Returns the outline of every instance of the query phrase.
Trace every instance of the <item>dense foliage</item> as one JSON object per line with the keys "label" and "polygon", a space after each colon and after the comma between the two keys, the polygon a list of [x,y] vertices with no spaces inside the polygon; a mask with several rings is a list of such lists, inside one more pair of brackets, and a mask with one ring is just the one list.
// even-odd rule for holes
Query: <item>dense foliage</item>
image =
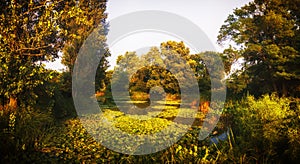
{"label": "dense foliage", "polygon": [[231,126],[235,135],[235,140],[238,146],[235,148],[241,153],[243,153],[248,156],[250,161],[251,157],[253,162],[258,161],[263,161],[269,163],[280,162],[281,163],[299,161],[299,148],[300,144],[299,136],[300,106],[299,99],[280,98],[274,94],[270,95],[265,95],[261,98],[257,100],[253,96],[249,96],[234,105],[229,105],[225,112],[231,116]]}
{"label": "dense foliage", "polygon": [[[224,78],[225,74],[226,73],[216,67],[210,68],[215,72],[208,72],[207,65],[213,66],[213,65],[218,63],[212,59],[205,59],[204,56],[218,56],[223,57],[222,54],[214,52],[204,52],[196,54],[190,54],[189,48],[182,42],[168,41],[161,43],[161,47],[153,47],[146,53],[139,56],[134,52],[127,52],[123,55],[118,56],[117,65],[113,71],[112,84],[116,91],[124,89],[119,87],[128,88],[130,94],[138,92],[149,93],[150,89],[157,86],[161,86],[167,94],[180,95],[180,90],[186,88],[199,88],[201,99],[206,100],[210,100],[211,80],[218,86],[222,85],[217,81]],[[194,78],[198,81],[198,86],[191,83],[193,77]],[[188,74],[186,70],[190,70],[194,72],[194,77]],[[179,82],[180,80],[186,82],[180,86]],[[182,62],[176,58],[187,61],[186,62]],[[191,81],[188,83],[185,81]]]}
{"label": "dense foliage", "polygon": [[299,96],[300,88],[299,79],[300,75],[299,68],[300,61],[299,46],[300,30],[299,17],[300,19],[299,10],[300,2],[292,0],[254,0],[254,1],[238,9],[234,10],[233,14],[229,15],[225,23],[220,30],[220,34],[218,37],[219,42],[223,43],[227,41],[236,45],[231,47],[225,52],[230,61],[233,61],[240,57],[244,60],[243,69],[238,72],[240,75],[232,80],[233,88],[236,93],[243,91],[250,91],[251,94],[258,96],[262,94],[276,92],[281,95],[286,96]]}
{"label": "dense foliage", "polygon": [[[220,43],[229,44],[229,48],[222,53],[212,52],[202,52],[192,55],[183,42],[168,41],[161,43],[160,47],[153,47],[145,54],[139,56],[134,52],[128,52],[118,57],[116,69],[108,71],[107,58],[110,54],[105,42],[108,29],[106,7],[106,0],[59,0],[55,1],[49,0],[10,1],[4,0],[0,3],[0,115],[0,163],[7,163],[166,163],[296,163],[300,161],[300,68],[300,19],[299,0],[255,0],[240,8],[235,9],[222,26],[218,38]],[[90,33],[96,30],[97,35],[92,42],[97,43],[97,55],[103,55],[97,69],[95,85],[95,95],[84,99],[96,97],[102,112],[102,118],[112,122],[114,127],[128,134],[143,135],[152,134],[168,127],[179,131],[187,126],[183,120],[196,118],[188,132],[178,142],[166,149],[152,154],[136,156],[123,154],[112,151],[97,142],[97,135],[102,135],[108,138],[119,136],[110,135],[111,125],[102,123],[97,114],[90,114],[79,119],[74,108],[71,89],[73,69],[79,50]],[[228,94],[223,113],[217,126],[211,134],[203,141],[198,140],[203,121],[210,109],[202,110],[203,103],[209,104],[211,93],[211,83],[222,86],[218,79],[227,80]],[[178,81],[191,78],[183,72],[187,67],[193,71],[198,84],[201,99],[189,104],[182,104],[180,89],[185,88],[194,88],[193,84],[187,82],[180,86]],[[125,106],[131,103],[136,107],[126,112],[120,110],[116,104],[112,92],[116,93],[120,92],[121,99],[123,90],[129,91],[130,102],[118,99]],[[60,56],[67,69],[61,72],[46,69],[43,63],[55,60]],[[216,64],[213,58],[204,58],[210,55],[222,57],[226,71],[214,68],[210,73],[206,67]],[[238,59],[243,59],[242,68],[233,73],[232,68]],[[186,61],[186,65],[172,59],[174,54]],[[126,146],[133,150],[139,150],[139,142]],[[106,130],[100,133],[94,128],[100,125]],[[199,109],[195,116],[190,109]],[[150,100],[152,94],[161,95]],[[89,61],[88,52],[83,58]],[[174,121],[175,116],[183,121]],[[120,137],[117,143],[124,142]],[[179,107],[182,112],[178,117]],[[87,63],[85,69],[90,69]]]}

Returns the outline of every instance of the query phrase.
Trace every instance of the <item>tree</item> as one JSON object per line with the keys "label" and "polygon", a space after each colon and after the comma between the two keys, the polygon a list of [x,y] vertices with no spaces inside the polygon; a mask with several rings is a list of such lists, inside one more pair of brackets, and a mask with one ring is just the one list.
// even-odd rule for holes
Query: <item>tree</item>
{"label": "tree", "polygon": [[[158,86],[162,86],[167,94],[179,94],[180,92],[179,84],[174,75],[166,66],[167,61],[163,53],[161,48],[156,47],[152,47],[149,51],[149,52],[142,56],[141,60],[144,60],[144,62],[146,66],[141,70],[146,71],[144,81],[147,92],[149,92],[152,87]],[[172,41],[167,41],[171,43],[177,43]],[[167,43],[163,43],[161,44],[165,44]]]}
{"label": "tree", "polygon": [[271,0],[267,1],[261,0],[254,0],[254,1],[238,9],[235,9],[233,14],[229,15],[225,23],[221,28],[218,38],[220,44],[229,40],[234,42],[237,46],[240,54],[245,61],[242,76],[248,79],[242,79],[246,83],[246,87],[241,89],[250,91],[251,94],[259,95],[266,93],[276,92],[283,96],[292,96],[299,95],[300,91],[300,75],[299,66],[300,62],[299,45],[299,39],[300,35],[299,28],[299,20],[300,16],[298,10],[300,5],[299,1],[290,0],[286,1],[280,0]]}
{"label": "tree", "polygon": [[[114,69],[114,73],[112,79],[112,89],[114,89],[113,92],[125,92],[129,91],[129,82],[131,78],[132,75],[142,66],[139,58],[136,53],[137,52],[127,52],[123,55],[118,56],[116,63],[117,65]],[[126,94],[124,93],[119,93],[122,94]]]}
{"label": "tree", "polygon": [[[92,37],[97,37],[94,42],[100,45],[96,47],[99,48],[99,56],[103,55],[98,65],[97,69],[95,85],[95,90],[104,90],[106,86],[105,85],[104,80],[106,76],[106,71],[109,66],[108,62],[106,57],[110,56],[106,43],[106,37],[108,30],[108,25],[106,22],[107,14],[105,13],[106,7],[106,0],[80,0],[76,1],[68,0],[63,2],[63,4],[59,7],[61,8],[59,22],[59,26],[62,33],[62,39],[64,42],[64,46],[62,50],[63,55],[62,58],[62,63],[67,66],[67,72],[69,72],[70,76],[72,75],[75,62],[80,49],[84,42],[87,38],[94,30],[98,30],[98,34]],[[68,88],[71,93],[71,85]],[[86,58],[90,58],[87,55]],[[67,82],[70,84],[72,82]]]}
{"label": "tree", "polygon": [[5,145],[4,151],[0,152],[3,158],[11,156],[19,151],[24,152],[25,149],[34,150],[35,144],[44,131],[43,127],[48,126],[52,121],[51,114],[53,102],[52,99],[54,86],[51,81],[56,73],[45,68],[42,62],[53,60],[58,57],[58,52],[62,46],[62,41],[59,39],[60,35],[59,27],[57,25],[58,10],[57,6],[63,1],[36,0],[24,1],[11,0],[13,1],[1,1],[0,8],[0,22],[1,26],[0,35],[0,93],[5,110],[0,118],[9,118],[1,121],[1,128],[0,133],[2,140],[0,145]]}
{"label": "tree", "polygon": [[[129,86],[125,86],[132,92],[144,92],[148,93],[152,87],[159,86],[163,87],[166,93],[180,95],[181,89],[186,88],[184,89],[199,87],[203,97],[208,100],[210,96],[210,88],[211,90],[210,80],[215,80],[223,79],[224,73],[219,70],[213,70],[209,73],[206,66],[214,64],[213,58],[206,59],[204,63],[203,57],[212,55],[220,56],[222,55],[214,52],[204,52],[199,54],[191,55],[188,47],[185,46],[183,42],[168,41],[161,43],[161,47],[153,47],[145,54],[139,57],[133,52],[126,52],[126,54],[118,57],[117,62],[118,65],[115,69],[116,77],[113,81],[114,85],[120,87],[120,81],[128,80],[130,81]],[[194,75],[198,82],[198,86],[190,83]],[[187,74],[187,68],[194,72],[193,74]],[[179,79],[183,83],[179,87]],[[212,69],[217,68],[212,66]],[[127,76],[131,75],[131,77]]]}
{"label": "tree", "polygon": [[220,63],[216,63],[215,57],[223,57],[223,54],[215,52],[205,51],[207,52],[203,52],[196,54],[190,56],[188,62],[191,67],[195,73],[195,76],[198,82],[199,92],[200,90],[201,99],[206,100],[206,101],[210,100],[212,87],[211,83],[215,83],[214,84],[215,89],[221,89],[222,87],[222,83],[220,80],[224,79],[225,73]]}
{"label": "tree", "polygon": [[43,67],[42,61],[47,61],[52,60],[58,57],[57,53],[61,47],[61,41],[57,37],[59,34],[56,23],[56,13],[55,11],[56,7],[61,1],[52,2],[44,0],[34,1],[18,1],[14,0],[12,1],[7,1],[1,2],[0,13],[1,30],[0,33],[0,80],[0,95],[3,95],[10,106],[16,107],[17,103],[30,105],[35,101],[38,96],[36,92],[36,88],[40,87],[44,88],[44,84],[51,78],[51,74]]}
{"label": "tree", "polygon": [[173,81],[173,83],[169,83],[170,88],[174,87],[174,92],[178,93],[183,89],[191,89],[197,87],[195,84],[191,83],[192,79],[194,78],[192,74],[188,73],[189,71],[187,70],[191,70],[189,65],[188,64],[189,59],[190,55],[190,51],[188,47],[186,47],[184,43],[182,41],[180,42],[173,41],[169,41],[161,43],[160,47],[161,51],[161,56],[164,60],[164,64],[166,65],[166,69],[175,76],[179,83],[180,81],[181,83],[181,88],[175,88],[177,81]]}
{"label": "tree", "polygon": [[144,64],[145,62],[145,65],[161,65],[161,66],[163,65],[163,61],[161,57],[161,53],[158,47],[151,47],[148,53],[145,54],[141,56],[141,59]]}
{"label": "tree", "polygon": [[165,55],[169,54],[169,56],[172,52],[174,54],[178,54],[182,57],[185,57],[189,55],[190,55],[190,51],[188,47],[186,47],[184,43],[182,42],[184,41],[179,42],[173,41],[166,41],[168,42],[163,42],[160,47],[163,54],[164,52],[167,53],[163,55]]}

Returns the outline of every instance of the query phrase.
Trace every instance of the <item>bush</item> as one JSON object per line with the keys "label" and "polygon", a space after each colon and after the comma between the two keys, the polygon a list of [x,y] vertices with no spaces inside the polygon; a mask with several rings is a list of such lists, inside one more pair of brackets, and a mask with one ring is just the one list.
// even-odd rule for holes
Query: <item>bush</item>
{"label": "bush", "polygon": [[[248,96],[243,100],[230,108],[226,110],[233,118],[232,126],[239,149],[241,151],[257,161],[264,162],[277,162],[281,160],[287,161],[285,160],[293,161],[297,160],[296,151],[299,155],[299,148],[292,145],[299,144],[299,125],[296,120],[299,122],[299,113],[294,110],[291,110],[289,105],[291,100],[287,98],[280,98],[273,94],[272,96],[264,95],[262,98],[256,99],[252,96]],[[290,154],[292,151],[294,155]]]}
{"label": "bush", "polygon": [[150,98],[148,93],[142,92],[134,92],[132,93],[130,98],[134,101],[149,101],[149,97]]}
{"label": "bush", "polygon": [[30,161],[33,152],[35,152],[41,141],[47,136],[47,132],[49,128],[53,125],[53,120],[50,113],[46,113],[37,111],[30,107],[25,108],[21,106],[16,109],[17,110],[12,111],[6,110],[8,111],[2,111],[1,116],[1,130],[0,134],[1,138],[0,144],[2,145],[1,151],[4,150],[1,153],[2,156],[1,161],[10,162],[17,160],[21,160]]}

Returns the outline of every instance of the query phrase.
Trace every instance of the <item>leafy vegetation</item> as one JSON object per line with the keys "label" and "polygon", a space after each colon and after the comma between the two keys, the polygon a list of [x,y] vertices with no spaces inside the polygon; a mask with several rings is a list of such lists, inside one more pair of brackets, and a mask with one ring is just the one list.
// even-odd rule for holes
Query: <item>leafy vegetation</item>
{"label": "leafy vegetation", "polygon": [[299,63],[300,59],[299,50],[299,12],[294,11],[299,7],[299,1],[287,0],[289,1],[277,0],[272,0],[268,1],[260,0],[254,0],[254,1],[240,8],[235,10],[233,14],[229,15],[225,23],[220,30],[220,34],[218,37],[219,42],[223,43],[227,41],[235,43],[237,46],[231,46],[226,52],[225,50],[227,58],[233,61],[241,57],[243,58],[244,62],[240,75],[233,80],[234,85],[243,84],[245,85],[234,86],[237,93],[241,90],[248,91],[256,96],[259,96],[266,93],[276,92],[280,95],[285,96],[299,96]]}
{"label": "leafy vegetation", "polygon": [[299,153],[299,133],[299,114],[300,106],[298,101],[296,106],[292,107],[289,105],[294,101],[287,98],[280,98],[274,94],[271,95],[265,95],[257,100],[252,96],[248,96],[240,102],[235,104],[234,106],[228,106],[226,111],[230,116],[232,120],[231,125],[233,132],[235,135],[235,141],[238,145],[238,151],[247,155],[253,162],[257,161],[274,162],[290,162],[299,160],[299,156],[294,153]]}
{"label": "leafy vegetation", "polygon": [[[220,44],[230,44],[223,53],[211,52],[202,52],[198,54],[191,54],[189,49],[183,42],[165,41],[158,47],[153,47],[145,54],[139,56],[134,52],[128,52],[118,57],[115,70],[107,70],[108,66],[107,58],[110,54],[105,42],[108,29],[106,7],[106,0],[53,1],[49,0],[11,1],[4,0],[0,5],[0,138],[0,163],[7,163],[153,163],[296,163],[300,161],[300,80],[299,69],[300,25],[299,0],[255,0],[240,8],[235,9],[222,26],[218,38]],[[72,73],[78,52],[84,41],[94,29],[99,35],[93,40],[101,45],[96,47],[105,53],[98,66],[94,85],[95,93],[90,100],[96,96],[102,113],[77,116],[72,97]],[[126,140],[114,133],[114,129],[139,137],[160,132],[167,128],[181,134],[183,128],[189,128],[188,132],[174,144],[166,149],[148,155],[127,155],[110,150],[98,141],[103,136],[108,144],[112,138],[117,139],[115,144],[127,143]],[[227,100],[218,125],[206,139],[201,141],[198,139],[204,118],[206,118],[211,94],[211,81],[222,87],[218,79],[224,79],[227,83]],[[182,72],[188,66],[194,73],[201,95],[193,95],[196,99],[190,104],[184,103],[181,89],[194,87],[191,83],[178,84],[183,79],[192,79]],[[61,72],[46,69],[43,62],[54,61],[60,54],[67,69]],[[216,55],[222,57],[226,72],[218,69],[210,73],[206,67],[215,64],[213,58],[203,60],[207,55]],[[136,139],[136,143],[126,145],[125,150],[138,151],[142,142]],[[232,73],[231,68],[238,59],[243,59],[242,68]],[[160,144],[172,138],[166,135],[162,138],[151,138]],[[132,103],[134,108],[123,111],[116,105],[121,103],[125,107]],[[178,55],[185,60],[185,65],[173,59],[172,54]],[[194,122],[190,128],[184,121],[194,119]],[[124,90],[129,92],[127,96],[122,95]],[[97,132],[99,125],[103,131]],[[83,58],[89,59],[88,54]],[[192,112],[197,109],[197,113]]]}

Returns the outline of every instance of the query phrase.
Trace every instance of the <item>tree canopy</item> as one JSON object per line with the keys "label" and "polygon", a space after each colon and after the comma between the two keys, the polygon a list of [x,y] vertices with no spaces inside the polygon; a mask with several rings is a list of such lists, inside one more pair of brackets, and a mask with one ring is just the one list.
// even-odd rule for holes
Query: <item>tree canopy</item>
{"label": "tree canopy", "polygon": [[1,71],[0,78],[0,95],[4,96],[4,100],[10,98],[11,101],[18,101],[23,103],[28,102],[38,96],[34,90],[34,89],[41,86],[52,77],[40,62],[45,61],[50,61],[58,57],[58,52],[62,47],[62,40],[58,39],[60,34],[57,23],[57,6],[62,1],[50,2],[45,0],[37,1],[17,1],[7,1],[1,2],[0,13],[1,30],[0,31],[0,73]]}
{"label": "tree canopy", "polygon": [[[240,8],[234,10],[233,14],[229,15],[225,23],[221,28],[218,38],[219,43],[225,43],[225,41],[233,42],[235,46],[231,47],[231,50],[227,50],[227,55],[233,62],[235,58],[241,57],[244,59],[243,74],[239,76],[234,84],[243,83],[247,85],[239,85],[243,88],[235,88],[238,90],[247,90],[256,95],[260,95],[266,93],[276,92],[283,96],[292,96],[299,95],[300,91],[300,71],[299,66],[300,62],[299,45],[300,31],[299,17],[300,19],[299,10],[300,2],[292,0],[285,1],[281,0],[255,0]],[[233,55],[234,51],[239,55]]]}
{"label": "tree canopy", "polygon": [[[0,13],[1,30],[0,35],[0,69],[1,75],[0,88],[0,94],[7,104],[9,100],[27,102],[31,99],[39,96],[34,92],[35,88],[41,87],[40,90],[51,91],[42,88],[46,87],[44,84],[51,79],[54,75],[44,68],[43,62],[47,62],[55,60],[58,56],[59,52],[63,52],[63,57],[62,61],[67,67],[70,75],[79,50],[84,41],[96,27],[99,34],[97,40],[104,50],[101,52],[107,52],[105,41],[105,36],[107,32],[106,16],[105,12],[106,6],[106,0],[96,1],[74,1],[70,0],[64,1],[51,1],[45,0],[31,1],[18,1],[14,0],[1,2]],[[108,63],[105,57],[109,56],[109,53],[103,53],[104,56],[98,66],[98,71],[96,76],[100,79],[104,79]],[[71,92],[70,77],[64,76],[67,85],[68,92]],[[103,82],[96,82],[97,88],[103,88]]]}
{"label": "tree canopy", "polygon": [[[120,55],[117,60],[117,65],[114,70],[114,77],[112,81],[113,86],[125,87],[131,92],[142,92],[149,93],[151,87],[160,86],[169,94],[180,94],[180,90],[183,88],[199,88],[200,94],[203,99],[210,100],[211,80],[215,82],[224,79],[225,72],[222,70],[215,70],[213,66],[211,72],[208,71],[207,66],[216,64],[212,57],[204,60],[205,56],[222,56],[222,54],[214,52],[204,52],[197,54],[191,54],[189,48],[182,42],[169,41],[161,43],[160,47],[153,47],[145,54],[139,56],[134,52],[127,52],[123,55]],[[191,81],[190,78],[195,78],[198,83],[197,85],[185,81]],[[187,68],[194,72],[192,75],[186,73]],[[176,58],[181,58],[187,62],[185,63],[181,62]],[[179,86],[179,80],[184,81],[183,85]],[[124,84],[125,79],[129,81],[129,85]]]}

